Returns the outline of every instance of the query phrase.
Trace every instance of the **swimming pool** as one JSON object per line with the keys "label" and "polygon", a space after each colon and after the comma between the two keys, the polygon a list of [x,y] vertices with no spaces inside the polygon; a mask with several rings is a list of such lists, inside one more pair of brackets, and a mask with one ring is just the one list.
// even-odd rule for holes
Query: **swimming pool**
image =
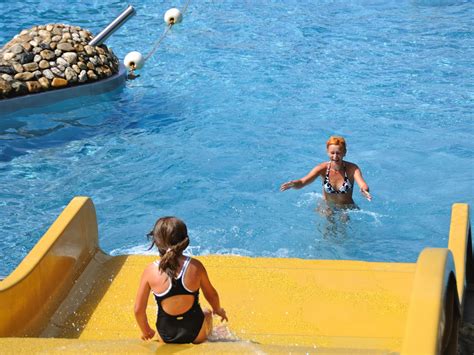
{"label": "swimming pool", "polygon": [[[212,253],[260,256],[397,261],[414,261],[425,246],[446,247],[452,202],[466,202],[473,206],[473,104],[474,6],[470,1],[419,1],[387,1],[339,2],[328,1],[216,2],[191,1],[183,23],[176,25],[136,80],[126,82],[125,88],[94,98],[79,98],[34,112],[26,111],[0,116],[0,275],[7,275],[28,252],[74,195],[91,196],[97,208],[101,246],[109,253],[144,253],[148,245],[145,236],[158,216],[175,215],[184,219],[190,230],[191,252],[197,255]],[[331,134],[345,135],[348,143],[347,159],[360,165],[373,194],[372,203],[355,194],[360,210],[351,212],[349,222],[331,224],[314,211],[321,194],[320,180],[301,190],[277,191],[282,182],[303,176],[317,163],[325,159],[324,143]],[[0,38],[2,45],[22,29],[38,24],[61,22],[82,26],[96,33],[126,6],[127,2],[107,0],[86,5],[77,1],[66,4],[26,1],[9,3],[9,12],[2,12]],[[121,59],[133,49],[147,54],[164,29],[162,14],[176,3],[146,0],[134,5],[138,13],[106,42]]]}

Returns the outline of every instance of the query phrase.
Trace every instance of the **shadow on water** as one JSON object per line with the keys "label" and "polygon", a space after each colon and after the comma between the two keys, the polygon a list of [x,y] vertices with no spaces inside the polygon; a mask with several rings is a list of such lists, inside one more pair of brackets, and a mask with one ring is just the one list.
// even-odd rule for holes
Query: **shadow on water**
{"label": "shadow on water", "polygon": [[59,146],[65,143],[91,136],[96,134],[111,121],[116,121],[115,117],[119,116],[121,109],[120,104],[115,106],[113,111],[101,118],[97,114],[109,101],[121,101],[121,88],[110,93],[93,96],[86,96],[67,100],[51,105],[32,108],[26,108],[6,114],[0,115],[0,161],[7,162],[19,156],[27,154],[31,150]]}
{"label": "shadow on water", "polygon": [[59,103],[37,108],[27,108],[11,113],[0,115],[0,162],[9,162],[17,157],[28,154],[32,150],[58,147],[68,143],[100,135],[116,136],[120,132],[142,128],[148,129],[152,132],[157,132],[162,127],[182,120],[175,113],[161,112],[160,105],[166,105],[166,101],[154,99],[156,110],[144,112],[142,100],[151,100],[151,97],[142,97],[138,99],[121,88],[111,92],[93,96],[87,96],[66,100]]}

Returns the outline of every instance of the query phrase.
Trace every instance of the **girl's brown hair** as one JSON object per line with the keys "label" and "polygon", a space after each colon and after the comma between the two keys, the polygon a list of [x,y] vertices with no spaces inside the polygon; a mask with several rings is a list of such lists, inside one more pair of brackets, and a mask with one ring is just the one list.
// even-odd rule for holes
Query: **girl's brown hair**
{"label": "girl's brown hair", "polygon": [[335,145],[340,146],[343,150],[344,154],[347,152],[346,147],[346,143],[344,138],[340,136],[331,136],[328,140],[326,144],[327,149],[330,145]]}
{"label": "girl's brown hair", "polygon": [[179,265],[179,258],[182,254],[189,244],[189,239],[185,223],[181,220],[175,217],[163,217],[158,219],[152,231],[148,235],[152,240],[152,244],[150,248],[155,244],[159,251],[161,258],[159,265],[159,269],[167,274],[172,279],[176,277]]}

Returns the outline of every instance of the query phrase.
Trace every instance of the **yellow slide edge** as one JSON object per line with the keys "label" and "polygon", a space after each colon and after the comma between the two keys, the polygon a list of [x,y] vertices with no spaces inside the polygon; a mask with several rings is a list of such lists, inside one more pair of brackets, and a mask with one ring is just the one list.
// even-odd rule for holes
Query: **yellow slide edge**
{"label": "yellow slide edge", "polygon": [[426,248],[420,254],[417,262],[412,292],[410,300],[402,349],[402,354],[406,355],[429,354],[449,354],[452,347],[456,348],[460,317],[459,304],[457,293],[454,262],[450,250],[443,248]]}
{"label": "yellow slide edge", "polygon": [[95,209],[91,199],[86,197],[75,197],[67,206],[43,236],[13,272],[0,283],[0,337],[11,336],[37,336],[64,297],[69,291],[77,278],[82,272],[98,249],[98,233]]}
{"label": "yellow slide edge", "polygon": [[472,240],[469,213],[469,205],[460,203],[455,203],[452,208],[451,220],[448,247],[453,254],[455,264],[457,284],[457,288],[462,312],[464,304],[464,291],[468,282],[474,282],[474,272]]}

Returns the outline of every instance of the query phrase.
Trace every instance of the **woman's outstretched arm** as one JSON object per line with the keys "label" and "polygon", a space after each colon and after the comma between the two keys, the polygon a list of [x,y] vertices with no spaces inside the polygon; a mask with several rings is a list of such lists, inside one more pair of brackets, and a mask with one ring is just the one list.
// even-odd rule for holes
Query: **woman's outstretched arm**
{"label": "woman's outstretched arm", "polygon": [[310,171],[307,175],[302,178],[295,180],[293,180],[283,183],[280,188],[280,191],[284,191],[292,188],[297,189],[303,188],[305,186],[313,182],[321,173],[324,169],[325,167],[325,163],[321,163]]}
{"label": "woman's outstretched arm", "polygon": [[365,181],[362,175],[362,173],[358,166],[356,165],[354,173],[354,179],[359,186],[362,194],[367,200],[371,201],[372,197],[370,193],[369,192],[369,187]]}

